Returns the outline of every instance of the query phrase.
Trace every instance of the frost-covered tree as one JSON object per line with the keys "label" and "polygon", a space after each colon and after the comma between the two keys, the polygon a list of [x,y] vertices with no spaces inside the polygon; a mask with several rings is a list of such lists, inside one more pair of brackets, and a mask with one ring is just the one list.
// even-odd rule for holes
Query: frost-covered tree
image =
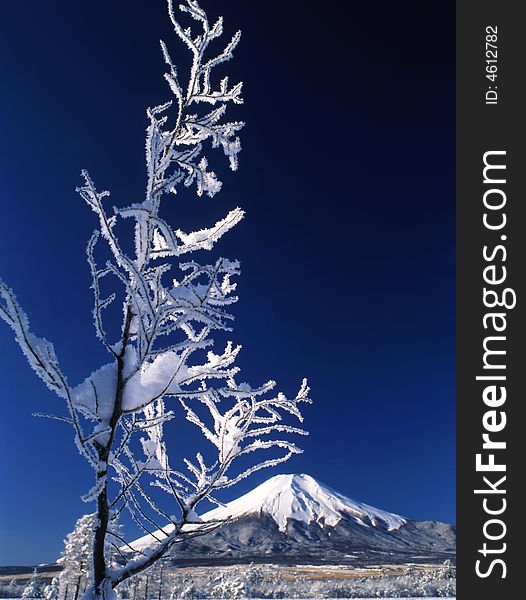
{"label": "frost-covered tree", "polygon": [[198,597],[195,586],[194,584],[189,584],[181,590],[174,588],[170,596],[170,600],[191,599]]}
{"label": "frost-covered tree", "polygon": [[160,600],[165,597],[163,593],[165,582],[165,566],[163,560],[158,560],[153,566],[148,569],[147,574],[149,577],[148,585],[149,591],[149,597]]}
{"label": "frost-covered tree", "polygon": [[[92,582],[92,571],[93,533],[97,525],[97,514],[87,514],[78,519],[72,532],[68,534],[64,542],[64,549],[61,557],[57,562],[62,565],[62,570],[58,578],[59,586],[58,599],[63,600],[78,600]],[[119,554],[116,548],[118,539],[112,534],[117,534],[120,538],[121,528],[119,524],[113,521],[106,540],[106,555],[111,566],[116,566]]]}
{"label": "frost-covered tree", "polygon": [[[208,263],[195,259],[179,262],[186,254],[211,250],[221,237],[244,217],[238,207],[215,224],[189,233],[168,223],[162,213],[163,200],[181,186],[195,187],[197,194],[216,195],[222,184],[209,166],[205,147],[219,148],[227,156],[231,170],[236,170],[240,143],[238,134],[244,123],[224,120],[228,104],[241,104],[241,82],[231,85],[227,76],[217,84],[212,80],[216,67],[231,59],[241,36],[238,31],[217,54],[209,48],[224,34],[222,17],[211,23],[196,0],[188,0],[178,8],[192,25],[181,26],[172,3],[168,0],[168,11],[175,33],[190,53],[191,66],[187,75],[179,73],[164,42],[160,44],[167,67],[166,80],[175,99],[148,110],[146,145],[147,185],[144,199],[123,208],[110,208],[107,191],[100,191],[85,170],[79,193],[98,218],[98,226],[88,242],[87,256],[93,282],[94,304],[93,315],[97,335],[109,355],[109,360],[78,385],[72,386],[62,371],[52,343],[34,334],[13,290],[0,281],[0,315],[14,329],[15,337],[34,372],[67,404],[67,416],[48,415],[72,425],[76,447],[94,471],[94,483],[82,500],[97,503],[92,555],[92,587],[86,592],[85,599],[115,599],[114,589],[125,580],[146,570],[177,544],[210,531],[221,523],[200,522],[195,509],[204,498],[217,502],[215,493],[236,483],[257,470],[281,463],[300,451],[287,435],[306,432],[283,421],[286,416],[302,420],[300,404],[309,399],[306,381],[293,398],[274,392],[273,380],[255,387],[239,380],[236,360],[241,348],[230,342],[216,354],[210,350],[214,332],[230,332],[233,318],[227,308],[236,301],[234,279],[239,273],[239,261],[219,258]],[[188,422],[201,431],[208,445],[174,463],[164,438],[165,424],[175,416],[167,401],[180,405]],[[113,523],[122,510],[127,510],[138,525],[153,537],[151,547],[137,552],[121,535],[111,532]],[[122,305],[122,324],[117,337],[107,320],[110,304]],[[118,568],[109,564],[108,545],[122,556]],[[118,232],[127,232],[124,221],[132,221],[135,234],[130,242]],[[170,502],[163,508],[158,494],[167,492]],[[253,459],[254,454],[269,450],[265,457]]]}
{"label": "frost-covered tree", "polygon": [[78,599],[82,589],[87,587],[90,582],[91,571],[90,567],[93,541],[93,533],[96,523],[96,516],[93,514],[83,516],[77,520],[74,530],[68,534],[64,542],[64,550],[62,555],[58,562],[62,565],[62,570],[59,576],[59,594],[58,596],[61,600],[67,597]]}
{"label": "frost-covered tree", "polygon": [[22,599],[36,599],[43,598],[43,582],[36,568],[35,568],[31,577],[27,584],[24,588],[22,595]]}
{"label": "frost-covered tree", "polygon": [[13,578],[8,584],[0,582],[0,598],[20,598],[22,592],[21,587],[18,582],[16,578]]}
{"label": "frost-covered tree", "polygon": [[50,583],[50,584],[46,585],[43,592],[43,598],[46,600],[59,600],[59,577],[54,577]]}
{"label": "frost-covered tree", "polygon": [[247,582],[242,578],[236,575],[221,573],[216,578],[211,591],[211,598],[228,599],[248,598],[248,589]]}

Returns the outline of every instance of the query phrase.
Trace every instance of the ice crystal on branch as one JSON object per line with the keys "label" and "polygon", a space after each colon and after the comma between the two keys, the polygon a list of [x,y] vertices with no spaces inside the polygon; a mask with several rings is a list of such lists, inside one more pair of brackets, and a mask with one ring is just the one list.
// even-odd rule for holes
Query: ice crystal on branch
{"label": "ice crystal on branch", "polygon": [[[293,398],[275,390],[275,381],[256,386],[240,381],[236,360],[241,348],[231,342],[212,352],[214,332],[231,332],[233,318],[228,307],[237,300],[235,279],[240,273],[239,261],[219,258],[208,263],[194,260],[178,263],[179,257],[198,251],[210,251],[223,235],[243,219],[244,212],[238,207],[214,224],[189,233],[171,225],[160,215],[163,198],[181,186],[195,186],[196,194],[216,195],[222,184],[209,166],[205,149],[219,149],[227,158],[231,169],[236,171],[241,147],[238,134],[244,123],[224,120],[228,105],[241,103],[241,83],[230,84],[227,77],[215,82],[215,67],[231,59],[240,39],[239,31],[215,54],[209,44],[223,35],[222,17],[212,23],[196,0],[188,0],[179,7],[183,18],[189,19],[193,26],[182,26],[171,0],[167,9],[175,32],[191,54],[190,73],[183,80],[164,41],[160,47],[168,69],[165,75],[173,100],[147,110],[146,149],[147,185],[144,200],[119,209],[109,204],[109,191],[101,191],[87,172],[82,171],[83,185],[77,190],[99,221],[86,247],[94,298],[93,316],[96,334],[109,354],[109,359],[79,384],[71,387],[61,370],[51,343],[31,333],[29,322],[11,289],[0,281],[0,315],[14,329],[16,339],[35,373],[59,396],[67,401],[68,416],[44,415],[73,425],[76,447],[94,470],[94,482],[82,500],[96,503],[92,529],[91,572],[85,600],[98,598],[113,599],[116,586],[148,568],[177,544],[208,532],[222,524],[199,520],[197,506],[204,498],[217,502],[214,495],[260,469],[278,465],[301,451],[287,436],[307,432],[286,422],[289,416],[302,422],[301,403],[309,401],[306,381]],[[204,439],[203,449],[180,456],[174,466],[164,432],[178,406],[189,424],[198,428]],[[136,525],[153,537],[152,547],[138,551],[111,527],[122,511],[128,511]],[[128,253],[116,234],[121,220],[131,220],[134,225],[133,253]],[[120,334],[113,339],[115,327],[106,327],[109,306],[120,302],[124,310]],[[119,565],[112,564],[109,543],[120,555]],[[158,490],[168,493],[168,501],[161,507]],[[107,257],[101,260],[104,245]]]}

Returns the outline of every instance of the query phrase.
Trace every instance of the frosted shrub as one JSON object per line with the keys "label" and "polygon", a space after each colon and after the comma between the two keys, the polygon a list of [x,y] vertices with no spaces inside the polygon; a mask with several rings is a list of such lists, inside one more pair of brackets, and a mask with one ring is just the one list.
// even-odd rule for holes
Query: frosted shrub
{"label": "frosted shrub", "polygon": [[35,569],[32,576],[27,584],[24,588],[21,597],[24,599],[39,599],[43,597],[44,586],[40,576],[37,571],[37,569]]}
{"label": "frosted shrub", "polygon": [[248,586],[246,581],[236,576],[222,574],[218,579],[216,584],[212,588],[211,594],[212,598],[225,599],[231,599],[246,598],[248,595]]}

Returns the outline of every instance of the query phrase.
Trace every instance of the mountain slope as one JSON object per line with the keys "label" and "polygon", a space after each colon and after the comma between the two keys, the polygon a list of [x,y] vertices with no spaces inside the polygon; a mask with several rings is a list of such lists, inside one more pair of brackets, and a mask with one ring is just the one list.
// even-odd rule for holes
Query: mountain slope
{"label": "mountain slope", "polygon": [[[413,521],[350,499],[307,475],[279,475],[268,480],[250,492],[227,504],[201,515],[203,521],[230,518],[229,522],[206,536],[178,545],[174,560],[180,564],[224,564],[240,562],[308,563],[317,564],[377,564],[413,562],[440,562],[446,559],[454,559],[456,534],[453,526],[441,523]],[[152,542],[151,536],[145,536],[131,544],[141,550]]]}
{"label": "mountain slope", "polygon": [[346,497],[308,475],[276,475],[248,493],[222,507],[217,508],[202,515],[204,521],[217,519],[236,518],[253,514],[265,514],[273,518],[278,525],[280,531],[286,531],[289,519],[309,524],[315,522],[333,527],[346,516],[362,526],[382,526],[390,530],[398,529],[406,521],[403,517],[374,508],[365,504],[354,501]]}

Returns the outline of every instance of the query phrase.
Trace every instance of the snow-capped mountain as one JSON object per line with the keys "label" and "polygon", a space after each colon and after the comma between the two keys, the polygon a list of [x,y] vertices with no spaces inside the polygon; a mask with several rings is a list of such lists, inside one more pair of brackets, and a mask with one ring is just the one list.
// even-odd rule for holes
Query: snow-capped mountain
{"label": "snow-capped mountain", "polygon": [[[226,564],[240,561],[351,564],[370,564],[436,561],[454,559],[456,534],[453,526],[432,521],[414,521],[353,500],[323,484],[308,475],[280,475],[273,477],[241,497],[201,515],[203,521],[230,519],[227,523],[207,535],[177,545],[173,560],[179,564]],[[131,544],[135,549],[142,550],[152,543],[152,536],[144,536]]]}
{"label": "snow-capped mountain", "polygon": [[306,474],[275,475],[248,493],[229,503],[206,513],[202,517],[203,521],[233,518],[257,514],[269,515],[277,524],[280,531],[286,531],[288,520],[300,521],[308,525],[314,522],[324,526],[334,526],[344,518],[349,518],[363,526],[383,526],[389,530],[397,529],[406,522],[404,518],[395,514],[389,513],[350,499]]}

